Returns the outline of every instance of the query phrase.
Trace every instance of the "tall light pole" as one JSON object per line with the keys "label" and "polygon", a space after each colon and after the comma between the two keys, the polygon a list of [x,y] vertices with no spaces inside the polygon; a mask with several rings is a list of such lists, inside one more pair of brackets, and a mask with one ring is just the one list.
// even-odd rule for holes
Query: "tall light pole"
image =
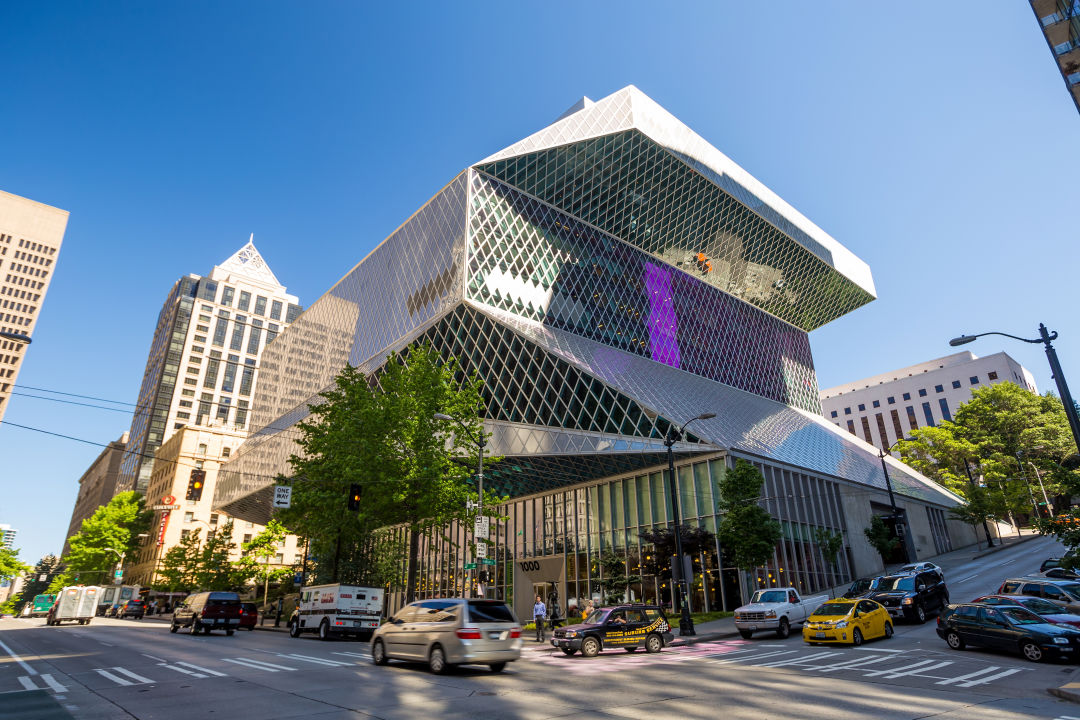
{"label": "tall light pole", "polygon": [[119,551],[112,548],[103,548],[118,555],[118,560],[114,574],[114,580],[122,580],[123,563],[126,556],[126,550],[122,551]]}
{"label": "tall light pole", "polygon": [[[477,511],[477,518],[482,517],[483,507],[483,460],[486,443],[482,428],[475,438],[469,429],[461,420],[442,413],[437,413],[433,416],[435,420],[457,422],[461,427],[470,441],[477,446],[479,455],[477,476],[478,480],[478,500],[474,505],[470,500],[467,504],[467,510],[475,507]],[[480,568],[480,559],[476,553],[476,547],[479,543],[479,539],[476,535],[476,526],[474,522],[474,540],[473,557],[476,562],[476,575],[479,586]]]}
{"label": "tall light pole", "polygon": [[677,569],[679,578],[678,584],[681,609],[680,622],[680,636],[692,636],[696,634],[687,602],[689,591],[689,584],[683,561],[683,550],[681,532],[681,520],[679,504],[679,496],[673,456],[673,445],[682,439],[685,428],[694,421],[710,419],[716,417],[715,413],[704,413],[689,420],[676,431],[674,425],[669,425],[664,442],[667,449],[669,472],[669,492],[673,515],[676,562],[672,570]]}
{"label": "tall light pole", "polygon": [[[994,547],[994,545],[986,518],[984,516],[982,523],[988,547]],[[964,458],[964,468],[969,480],[969,485],[974,489],[977,485],[972,475],[967,458]]]}
{"label": "tall light pole", "polygon": [[895,501],[891,480],[887,465],[885,458],[898,443],[907,440],[906,438],[900,438],[886,449],[879,449],[878,451],[884,476],[891,509],[891,513],[894,523],[894,529],[900,540],[905,563],[911,560],[908,552],[907,539],[906,524],[900,513]]}
{"label": "tall light pole", "polygon": [[1039,324],[1039,339],[1028,339],[1004,333],[994,331],[971,335],[963,335],[949,341],[949,345],[955,347],[969,343],[980,337],[987,335],[998,335],[1033,344],[1042,343],[1069,423],[1074,438],[1074,442],[1080,451],[1080,420],[1056,353],[1052,343],[1058,336],[1057,331],[1049,332],[1043,323]]}

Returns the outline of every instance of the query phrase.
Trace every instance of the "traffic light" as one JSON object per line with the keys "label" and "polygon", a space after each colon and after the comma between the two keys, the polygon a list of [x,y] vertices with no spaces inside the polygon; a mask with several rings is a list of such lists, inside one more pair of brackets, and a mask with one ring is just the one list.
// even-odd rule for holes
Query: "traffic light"
{"label": "traffic light", "polygon": [[192,469],[186,495],[186,500],[197,501],[201,499],[202,494],[205,483],[205,470],[201,469]]}
{"label": "traffic light", "polygon": [[348,510],[356,512],[360,511],[361,488],[360,484],[352,483],[350,489],[348,503]]}

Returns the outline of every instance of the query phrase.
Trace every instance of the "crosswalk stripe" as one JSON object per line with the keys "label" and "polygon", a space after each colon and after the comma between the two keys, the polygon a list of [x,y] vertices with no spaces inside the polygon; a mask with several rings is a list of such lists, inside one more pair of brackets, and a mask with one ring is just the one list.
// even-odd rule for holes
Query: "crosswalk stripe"
{"label": "crosswalk stripe", "polygon": [[20,676],[18,679],[23,688],[27,690],[35,690],[39,689],[33,681],[29,676]]}
{"label": "crosswalk stripe", "polygon": [[55,693],[63,693],[67,691],[67,688],[54,679],[51,674],[43,674],[40,676],[45,682]]}
{"label": "crosswalk stripe", "polygon": [[115,675],[104,669],[96,669],[95,672],[121,686],[130,686],[135,684],[135,683]]}
{"label": "crosswalk stripe", "polygon": [[886,674],[884,679],[893,679],[932,671],[953,664],[953,661],[943,661],[928,666],[907,670],[902,670]]}
{"label": "crosswalk stripe", "polygon": [[792,651],[775,651],[753,655],[744,656],[737,658],[713,660],[711,662],[719,664],[726,664],[740,662],[747,660],[753,660],[776,656],[792,654],[799,651],[790,650]]}
{"label": "crosswalk stripe", "polygon": [[836,652],[825,652],[803,657],[792,658],[779,661],[757,664],[752,667],[778,667],[806,662],[813,660],[823,659],[829,657],[833,657],[840,654]]}
{"label": "crosswalk stripe", "polygon": [[892,660],[892,657],[884,656],[875,656],[877,657],[863,658],[834,663],[829,665],[814,667],[813,670],[824,672],[828,672],[839,669],[850,669]]}
{"label": "crosswalk stripe", "polygon": [[168,669],[194,677],[199,678],[204,678],[208,676],[204,674],[177,666],[171,665],[167,663],[158,663],[159,666]]}
{"label": "crosswalk stripe", "polygon": [[226,677],[227,674],[189,663],[180,661],[175,664],[178,665],[182,665],[195,670],[199,672],[218,677]]}
{"label": "crosswalk stripe", "polygon": [[905,671],[918,668],[922,668],[933,663],[933,660],[925,660],[905,666],[883,670],[871,671],[866,673],[866,677],[875,677],[881,675],[890,674],[899,671]]}
{"label": "crosswalk stripe", "polygon": [[989,676],[985,676],[974,680],[970,680],[959,684],[958,687],[971,687],[982,684],[985,684],[993,681],[1022,671],[1022,669],[1009,669]]}
{"label": "crosswalk stripe", "polygon": [[334,652],[331,654],[346,656],[362,658],[371,658],[370,653],[341,652]]}
{"label": "crosswalk stripe", "polygon": [[296,654],[284,654],[278,653],[277,655],[280,657],[329,666],[337,667],[348,666],[352,665],[354,663],[317,658],[312,656],[308,656]]}
{"label": "crosswalk stripe", "polygon": [[967,680],[999,669],[999,666],[989,666],[985,668],[965,675],[952,678],[948,678],[937,682],[936,685],[947,685]]}
{"label": "crosswalk stripe", "polygon": [[274,672],[281,670],[290,671],[296,670],[296,668],[258,661],[247,658],[223,658],[224,661],[247,666],[252,668]]}
{"label": "crosswalk stripe", "polygon": [[123,674],[140,683],[151,684],[155,682],[155,681],[137,674],[122,667],[115,667],[110,669]]}

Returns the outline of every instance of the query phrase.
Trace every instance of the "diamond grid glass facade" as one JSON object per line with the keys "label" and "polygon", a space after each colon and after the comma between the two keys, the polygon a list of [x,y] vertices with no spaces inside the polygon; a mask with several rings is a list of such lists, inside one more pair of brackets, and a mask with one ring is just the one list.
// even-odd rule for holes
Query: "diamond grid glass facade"
{"label": "diamond grid glass facade", "polygon": [[[631,589],[634,599],[670,600],[669,580],[639,531],[671,522],[663,437],[669,426],[708,411],[717,413],[674,446],[683,519],[716,530],[716,482],[735,456],[757,463],[766,479],[763,501],[785,530],[773,561],[753,574],[760,585],[791,584],[811,592],[851,578],[865,543],[858,528],[847,528],[845,504],[884,495],[884,478],[876,454],[818,415],[817,386],[806,331],[872,298],[872,281],[859,260],[736,167],[719,175],[722,156],[670,124],[677,120],[629,89],[571,114],[548,129],[459,175],[267,346],[255,395],[255,433],[220,472],[214,506],[238,517],[264,522],[270,514],[271,477],[287,470],[297,422],[346,361],[375,374],[390,353],[421,340],[482,378],[488,453],[503,460],[485,469],[486,482],[510,498],[495,529],[497,567],[488,593],[509,599],[523,589],[513,561],[536,556],[559,562],[561,603],[595,593],[600,551],[614,548],[643,579]],[[468,536],[456,525],[425,538],[421,593],[427,597],[462,592]],[[722,548],[713,545],[695,556],[694,607],[727,608],[739,601],[738,571],[724,566]],[[904,502],[945,508],[958,498],[889,458],[894,487]],[[835,567],[826,565],[811,540],[815,528],[844,532],[847,545]],[[649,135],[669,133],[662,144]]]}

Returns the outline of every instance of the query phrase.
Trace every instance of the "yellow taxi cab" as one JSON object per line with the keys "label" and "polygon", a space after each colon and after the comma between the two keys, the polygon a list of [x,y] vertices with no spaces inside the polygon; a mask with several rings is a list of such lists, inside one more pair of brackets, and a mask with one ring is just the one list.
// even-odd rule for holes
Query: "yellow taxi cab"
{"label": "yellow taxi cab", "polygon": [[803,627],[803,640],[809,644],[826,643],[848,643],[858,646],[865,640],[879,637],[890,638],[893,634],[893,626],[887,610],[876,601],[865,599],[848,599],[838,598],[822,605],[808,618]]}

